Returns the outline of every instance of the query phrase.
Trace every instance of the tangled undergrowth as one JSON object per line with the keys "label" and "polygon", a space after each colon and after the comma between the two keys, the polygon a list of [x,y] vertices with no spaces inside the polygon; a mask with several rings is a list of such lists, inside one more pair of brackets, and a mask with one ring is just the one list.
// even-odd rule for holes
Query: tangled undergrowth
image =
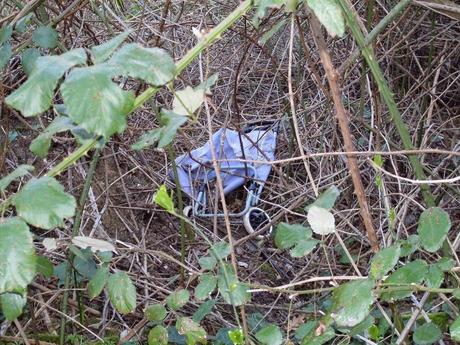
{"label": "tangled undergrowth", "polygon": [[[460,68],[460,7],[451,1],[314,1],[134,1],[77,0],[60,2],[0,0],[0,105],[1,109],[0,182],[2,219],[0,225],[0,343],[35,344],[164,344],[168,343],[261,344],[453,344],[460,339],[459,246]],[[172,178],[175,158],[205,144],[220,127],[241,130],[260,121],[278,123],[277,154],[258,206],[270,215],[274,233],[265,237],[268,224],[255,234],[248,234],[240,219],[184,217],[181,210],[190,203]],[[221,200],[219,181],[211,189],[210,210],[226,213],[240,211],[248,192],[244,187]]]}

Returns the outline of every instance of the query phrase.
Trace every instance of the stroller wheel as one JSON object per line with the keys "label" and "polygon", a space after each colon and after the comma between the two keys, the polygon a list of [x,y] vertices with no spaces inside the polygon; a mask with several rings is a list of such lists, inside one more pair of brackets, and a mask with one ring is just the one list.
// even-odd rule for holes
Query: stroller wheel
{"label": "stroller wheel", "polygon": [[190,218],[193,214],[193,207],[191,206],[186,206],[185,208],[184,206],[183,213],[184,217]]}
{"label": "stroller wheel", "polygon": [[[265,211],[261,209],[256,207],[251,207],[248,211],[243,218],[243,223],[246,230],[249,234],[252,234],[270,222],[270,218]],[[270,235],[274,227],[270,226],[265,236],[259,235],[257,237],[258,239],[262,239],[266,236]]]}

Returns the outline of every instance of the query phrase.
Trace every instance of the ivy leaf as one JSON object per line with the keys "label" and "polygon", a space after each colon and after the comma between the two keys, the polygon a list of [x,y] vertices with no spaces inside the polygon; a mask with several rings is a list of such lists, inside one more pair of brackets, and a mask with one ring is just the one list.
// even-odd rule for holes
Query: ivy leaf
{"label": "ivy leaf", "polygon": [[[67,70],[74,66],[86,63],[86,54],[84,49],[78,48],[69,51],[61,55],[55,56],[44,56],[37,58],[29,77],[25,83],[5,99],[6,103],[10,106],[18,110],[26,117],[34,116],[45,111],[50,107],[56,86],[59,80]],[[79,99],[80,103],[84,95],[80,95]]]}
{"label": "ivy leaf", "polygon": [[7,321],[13,321],[22,314],[23,309],[27,301],[27,298],[21,294],[17,293],[5,293],[0,295],[0,303],[2,312]]}
{"label": "ivy leaf", "polygon": [[326,190],[327,191],[322,192],[314,202],[309,205],[305,207],[305,211],[308,211],[312,206],[316,206],[327,210],[331,210],[333,207],[337,199],[340,195],[340,190],[334,185],[330,187]]}
{"label": "ivy leaf", "polygon": [[326,235],[335,232],[335,222],[334,217],[331,212],[323,208],[315,206],[312,206],[309,210],[307,215],[307,219],[313,231],[317,234],[322,235]]}
{"label": "ivy leaf", "polygon": [[337,36],[342,37],[345,31],[345,22],[343,14],[339,4],[334,0],[307,0],[307,4],[312,10],[318,19],[325,27],[329,34],[333,37]]}
{"label": "ivy leaf", "polygon": [[38,49],[34,48],[27,48],[21,55],[21,62],[23,69],[27,76],[30,76],[33,70],[35,63],[37,60],[41,55]]}
{"label": "ivy leaf", "polygon": [[442,332],[436,324],[432,323],[426,323],[421,326],[416,328],[413,336],[413,340],[415,344],[419,345],[423,345],[432,344],[438,341],[442,338]]}
{"label": "ivy leaf", "polygon": [[307,255],[312,252],[320,241],[319,241],[315,239],[310,239],[308,240],[300,240],[290,252],[290,255],[295,258],[299,258]]}
{"label": "ivy leaf", "polygon": [[195,289],[195,297],[199,300],[203,300],[207,299],[212,292],[213,292],[216,287],[217,283],[217,277],[214,276],[210,274],[205,274],[200,277],[200,282]]}
{"label": "ivy leaf", "polygon": [[389,247],[381,250],[375,254],[371,261],[370,272],[371,277],[378,280],[383,278],[397,263],[400,256],[401,251],[401,247],[398,243],[394,245]]}
{"label": "ivy leaf", "polygon": [[96,271],[94,275],[91,279],[88,284],[88,291],[89,297],[91,300],[95,298],[100,295],[108,281],[109,275],[109,268],[106,266],[100,266]]}
{"label": "ivy leaf", "polygon": [[30,165],[19,165],[15,170],[1,179],[0,180],[0,192],[3,192],[8,187],[11,182],[30,173],[30,172],[34,170],[34,167]]}
{"label": "ivy leaf", "polygon": [[185,116],[189,116],[193,115],[196,110],[200,107],[204,100],[205,92],[206,90],[200,87],[194,88],[187,86],[185,89],[177,91],[175,94],[175,97],[173,101],[173,112],[177,114]]}
{"label": "ivy leaf", "polygon": [[423,248],[430,252],[435,252],[440,249],[451,227],[451,222],[448,213],[438,207],[434,207],[424,210],[420,217],[417,231],[419,235]]}
{"label": "ivy leaf", "polygon": [[145,309],[144,314],[150,322],[151,321],[161,322],[166,316],[167,314],[166,308],[161,304],[152,304],[154,305],[150,305]]}
{"label": "ivy leaf", "polygon": [[107,60],[112,54],[124,41],[129,35],[129,34],[133,32],[132,30],[128,30],[97,46],[92,47],[90,50],[91,58],[94,64],[98,64],[103,62]]}
{"label": "ivy leaf", "polygon": [[189,119],[185,116],[179,115],[167,110],[162,110],[161,115],[161,122],[165,125],[161,127],[144,133],[136,143],[131,146],[135,150],[141,150],[145,148],[153,145],[158,142],[158,148],[162,148],[170,144],[174,138],[178,129]]}
{"label": "ivy leaf", "polygon": [[34,278],[36,270],[36,262],[35,251],[33,243],[32,235],[27,224],[18,218],[7,218],[0,221],[0,294],[7,292],[21,292],[25,290],[27,286]]}
{"label": "ivy leaf", "polygon": [[169,295],[166,300],[167,305],[170,309],[175,311],[181,308],[186,304],[188,303],[190,296],[188,290],[182,289],[179,290],[174,292]]}
{"label": "ivy leaf", "polygon": [[32,37],[33,42],[37,45],[42,48],[54,48],[57,46],[58,42],[58,34],[52,27],[48,26],[40,26],[33,32]]}
{"label": "ivy leaf", "polygon": [[312,231],[308,228],[299,224],[290,224],[283,222],[277,225],[275,236],[275,242],[276,246],[280,249],[288,249],[292,247],[302,240],[309,240],[312,236]]}
{"label": "ivy leaf", "polygon": [[167,329],[163,326],[161,325],[157,325],[150,330],[148,336],[148,345],[167,345],[168,343],[168,333]]}
{"label": "ivy leaf", "polygon": [[13,30],[13,26],[9,25],[4,25],[0,30],[0,45],[4,43],[12,36]]}
{"label": "ivy leaf", "polygon": [[458,317],[450,326],[449,331],[450,329],[450,333],[452,340],[459,341],[460,341],[460,317]]}
{"label": "ivy leaf", "polygon": [[186,345],[195,345],[197,342],[202,343],[206,343],[206,332],[203,327],[202,327],[191,319],[186,317],[182,317],[177,320],[176,324],[176,328],[179,334],[184,336],[186,340]]}
{"label": "ivy leaf", "polygon": [[107,284],[109,296],[111,302],[120,313],[125,314],[129,313],[134,311],[136,307],[136,289],[134,285],[129,277],[126,272],[118,272],[109,276]]}
{"label": "ivy leaf", "polygon": [[275,325],[271,324],[271,325],[266,326],[259,330],[255,335],[256,339],[262,344],[269,345],[281,345],[283,336],[279,327]]}
{"label": "ivy leaf", "polygon": [[171,213],[174,213],[174,204],[172,198],[169,194],[167,190],[165,185],[161,185],[157,192],[155,193],[154,198],[154,202],[167,211]]}
{"label": "ivy leaf", "polygon": [[198,261],[200,265],[203,270],[211,270],[216,266],[217,262],[217,261],[214,256],[207,256],[205,257],[200,257],[198,260]]}
{"label": "ivy leaf", "polygon": [[43,229],[52,229],[56,227],[64,225],[63,219],[74,216],[76,205],[75,197],[65,192],[63,187],[56,179],[46,176],[38,179],[33,177],[13,198],[13,203],[15,204],[18,215],[30,224]]}
{"label": "ivy leaf", "polygon": [[213,256],[217,259],[224,259],[230,255],[231,253],[231,249],[230,244],[224,241],[222,241],[211,246],[209,252],[214,254]]}
{"label": "ivy leaf", "polygon": [[9,60],[12,55],[12,48],[10,44],[8,43],[4,43],[6,44],[0,45],[0,71],[6,66],[9,61]]}
{"label": "ivy leaf", "polygon": [[251,295],[248,291],[249,289],[248,285],[239,281],[232,267],[228,264],[224,264],[224,267],[221,267],[218,277],[218,289],[220,293],[226,302],[235,306],[239,306],[250,300]]}
{"label": "ivy leaf", "polygon": [[[421,260],[415,260],[398,269],[387,278],[385,282],[391,289],[391,285],[410,284],[414,283],[417,284],[421,283],[425,278],[427,273],[428,267],[425,261]],[[407,290],[393,291],[389,292],[385,292],[381,294],[381,299],[385,301],[397,300],[402,299],[408,297],[412,292],[411,288]]]}
{"label": "ivy leaf", "polygon": [[115,53],[109,61],[109,63],[115,65],[123,71],[123,74],[127,74],[131,77],[141,79],[155,86],[160,86],[165,84],[174,78],[176,71],[176,67],[172,58],[165,50],[158,48],[146,48],[135,43],[131,43],[125,45]]}
{"label": "ivy leaf", "polygon": [[370,311],[369,309],[375,300],[373,289],[375,285],[374,281],[370,279],[359,279],[343,284],[334,290],[333,295],[333,304],[331,314],[331,316],[339,327],[353,327],[360,323],[368,316]]}
{"label": "ivy leaf", "polygon": [[115,133],[120,133],[126,128],[126,116],[132,108],[134,100],[134,96],[132,92],[124,91],[113,82],[111,78],[119,73],[116,69],[106,64],[73,69],[65,80],[60,89],[70,118],[76,123],[89,132],[108,137]]}
{"label": "ivy leaf", "polygon": [[43,256],[37,256],[36,261],[36,270],[37,272],[42,274],[45,278],[51,278],[53,274],[54,270],[54,266],[53,265],[49,259]]}
{"label": "ivy leaf", "polygon": [[51,143],[52,136],[60,132],[66,131],[75,127],[75,126],[69,118],[62,116],[58,116],[51,122],[49,126],[36,137],[30,144],[29,149],[36,155],[41,158],[44,158],[48,153]]}

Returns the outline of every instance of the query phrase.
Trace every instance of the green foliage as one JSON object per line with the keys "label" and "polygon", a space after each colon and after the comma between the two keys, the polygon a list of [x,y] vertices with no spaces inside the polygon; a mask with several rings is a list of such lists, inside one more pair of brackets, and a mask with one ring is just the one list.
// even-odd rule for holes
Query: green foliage
{"label": "green foliage", "polygon": [[31,143],[29,148],[33,153],[39,157],[44,158],[48,153],[51,143],[52,136],[59,132],[66,131],[75,127],[72,122],[69,118],[62,116],[57,116],[44,131],[41,132]]}
{"label": "green foliage", "polygon": [[175,311],[178,310],[188,303],[190,296],[188,290],[182,289],[179,290],[174,292],[169,295],[166,300],[167,305],[170,309]]}
{"label": "green foliage", "polygon": [[450,326],[449,331],[450,329],[450,333],[452,340],[459,341],[460,341],[460,317],[458,317]]}
{"label": "green foliage", "polygon": [[63,219],[74,216],[76,205],[75,197],[65,192],[63,187],[58,181],[53,178],[45,176],[40,178],[32,178],[18,193],[14,195],[13,202],[15,204],[18,215],[29,223],[37,227],[45,229],[51,229],[64,225]]}
{"label": "green foliage", "polygon": [[117,310],[119,312],[123,314],[129,313],[134,311],[136,306],[136,290],[134,285],[128,275],[124,272],[118,272],[109,276],[107,284],[109,296],[111,302]]}
{"label": "green foliage", "polygon": [[287,249],[292,248],[290,252],[292,257],[301,257],[309,254],[316,246],[320,242],[317,240],[312,238],[312,231],[308,228],[299,224],[290,224],[281,222],[277,227],[275,235],[275,243],[278,248],[283,249]]}
{"label": "green foliage", "polygon": [[34,68],[35,63],[37,60],[41,55],[39,50],[35,48],[27,48],[21,55],[21,61],[23,69],[27,76],[30,76]]}
{"label": "green foliage", "polygon": [[371,277],[375,279],[381,279],[397,264],[401,251],[401,247],[398,243],[394,245],[389,247],[381,250],[375,254],[371,261],[370,272]]}
{"label": "green foliage", "polygon": [[9,60],[12,55],[12,48],[10,44],[8,43],[4,43],[6,44],[0,45],[0,72],[7,64]]}
{"label": "green foliage", "polygon": [[[318,322],[316,322],[314,326],[306,336],[302,339],[301,344],[302,345],[319,345],[326,344],[329,340],[334,339],[336,335],[335,334],[334,329],[331,327],[326,327]],[[318,330],[319,328],[322,332],[317,332]],[[322,330],[323,326],[326,329]]]}
{"label": "green foliage", "polygon": [[218,283],[218,289],[223,298],[226,302],[235,306],[243,305],[245,303],[249,301],[251,296],[247,289],[249,289],[248,285],[239,281],[232,267],[228,264],[224,264],[219,270]]}
{"label": "green foliage", "polygon": [[179,334],[183,335],[185,337],[187,345],[196,345],[194,344],[199,343],[206,344],[206,332],[203,327],[202,327],[191,319],[186,317],[182,317],[177,320],[176,324],[176,328]]}
{"label": "green foliage", "polygon": [[281,345],[283,337],[280,328],[275,325],[271,324],[264,327],[258,331],[255,335],[256,339],[262,344],[269,345]]}
{"label": "green foliage", "polygon": [[48,26],[40,26],[33,32],[32,37],[32,39],[34,43],[38,46],[42,48],[55,48],[58,44],[58,34],[52,27]]}
{"label": "green foliage", "polygon": [[217,283],[217,277],[211,274],[205,274],[201,276],[200,277],[200,282],[195,289],[195,297],[199,300],[204,300],[208,298],[211,293],[215,290]]}
{"label": "green foliage", "polygon": [[307,0],[307,3],[321,23],[332,37],[338,36],[341,37],[344,35],[345,29],[345,20],[341,8],[336,0]]}
{"label": "green foliage", "polygon": [[32,235],[29,230],[27,224],[18,218],[8,218],[0,221],[0,294],[7,292],[21,292],[25,290],[27,286],[34,278],[36,270],[36,262],[35,249],[33,245]]}
{"label": "green foliage", "polygon": [[331,314],[331,316],[339,327],[353,327],[365,320],[369,313],[369,309],[375,300],[373,289],[375,285],[374,281],[370,279],[364,279],[360,280],[355,280],[341,285],[333,291],[333,304]]}
{"label": "green foliage", "polygon": [[23,309],[26,305],[27,299],[25,295],[18,293],[4,293],[0,295],[0,304],[2,312],[4,316],[7,320],[12,321],[22,314]]}
{"label": "green foliage", "polygon": [[200,305],[198,309],[195,312],[192,317],[193,321],[197,323],[201,322],[212,310],[217,302],[214,300],[208,300]]}
{"label": "green foliage", "polygon": [[327,235],[335,232],[335,221],[334,217],[330,211],[326,209],[317,206],[313,206],[308,210],[307,219],[314,233],[321,235]]}
{"label": "green foliage", "polygon": [[36,259],[36,271],[41,274],[46,278],[51,278],[53,274],[54,270],[54,266],[53,265],[49,259],[43,256],[37,256]]}
{"label": "green foliage", "polygon": [[93,299],[100,295],[108,281],[109,275],[109,268],[106,266],[100,266],[96,271],[94,275],[91,279],[88,284],[88,294],[90,299]]}
{"label": "green foliage", "polygon": [[217,262],[216,258],[213,256],[207,256],[205,257],[200,257],[198,260],[198,261],[200,265],[203,270],[212,270],[216,266]]}
{"label": "green foliage", "polygon": [[333,185],[319,195],[317,199],[312,203],[305,207],[305,211],[308,211],[312,206],[316,206],[327,210],[331,210],[333,207],[337,199],[340,195],[340,190],[334,185]]}
{"label": "green foliage", "polygon": [[417,231],[420,237],[423,248],[430,252],[435,252],[440,249],[447,236],[448,233],[451,227],[451,222],[448,213],[438,207],[433,207],[425,210],[420,216]]}
{"label": "green foliage", "polygon": [[[20,111],[24,116],[28,117],[37,115],[49,109],[50,108],[54,92],[59,80],[67,70],[75,66],[84,64],[86,61],[86,54],[84,49],[78,48],[69,51],[61,55],[55,56],[44,56],[37,58],[27,81],[5,99],[6,103],[10,106]],[[75,95],[81,103],[82,95]]]}
{"label": "green foliage", "polygon": [[442,338],[442,334],[440,329],[433,323],[425,323],[425,324],[419,327],[417,327],[413,335],[413,340],[415,344],[419,345],[423,345],[432,344],[438,341]]}
{"label": "green foliage", "polygon": [[120,45],[122,44],[132,31],[128,30],[101,44],[97,46],[95,46],[90,49],[91,59],[94,64],[98,64],[103,62],[107,60]]}
{"label": "green foliage", "polygon": [[9,25],[5,25],[1,27],[0,32],[0,45],[4,43],[9,40],[12,35],[13,31],[13,26]]}
{"label": "green foliage", "polygon": [[155,193],[154,198],[154,202],[167,211],[171,213],[174,213],[174,204],[171,195],[169,195],[165,185],[161,185],[157,192]]}
{"label": "green foliage", "polygon": [[210,251],[212,254],[213,252],[214,257],[219,260],[222,260],[228,257],[231,253],[231,248],[229,243],[223,241],[215,244],[211,246]]}
{"label": "green foliage", "polygon": [[283,5],[285,4],[286,0],[256,0],[255,3],[257,7],[256,12],[256,19],[263,18],[266,14],[267,10],[270,8],[279,8]]}
{"label": "green foliage", "polygon": [[148,345],[167,345],[168,343],[168,333],[167,329],[163,326],[161,325],[157,325],[149,331],[148,338]]}
{"label": "green foliage", "polygon": [[151,321],[159,322],[161,321],[166,317],[167,313],[166,309],[163,304],[153,304],[155,305],[150,305],[145,309],[144,314],[150,322]]}
{"label": "green foliage", "polygon": [[34,167],[30,165],[19,165],[15,170],[1,179],[0,180],[0,192],[1,192],[5,191],[8,186],[9,186],[11,182],[30,173],[30,172],[34,170]]}
{"label": "green foliage", "polygon": [[232,344],[237,345],[244,344],[244,334],[242,329],[241,328],[238,328],[234,329],[228,330],[228,336],[231,341]]}

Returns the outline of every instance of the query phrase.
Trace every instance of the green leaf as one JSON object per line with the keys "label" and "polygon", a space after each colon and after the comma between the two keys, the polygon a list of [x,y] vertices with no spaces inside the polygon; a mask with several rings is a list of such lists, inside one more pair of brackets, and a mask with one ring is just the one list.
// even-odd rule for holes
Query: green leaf
{"label": "green leaf", "polygon": [[51,122],[49,126],[36,137],[31,143],[29,149],[36,155],[41,158],[44,158],[48,153],[51,143],[52,136],[57,133],[69,130],[74,128],[75,126],[69,118],[62,116],[58,116]]}
{"label": "green leaf", "polygon": [[63,219],[74,216],[76,205],[75,198],[71,195],[66,193],[63,187],[56,179],[46,176],[38,179],[33,177],[13,198],[13,203],[15,204],[18,215],[30,224],[43,229],[51,229],[64,225]]}
{"label": "green leaf", "polygon": [[30,76],[34,68],[34,66],[37,60],[41,55],[38,49],[34,48],[27,48],[21,55],[21,62],[23,69],[27,76]]}
{"label": "green leaf", "polygon": [[30,24],[31,18],[32,18],[34,14],[32,13],[30,13],[20,19],[16,24],[14,29],[15,29],[16,32],[23,33],[27,30],[27,26]]}
{"label": "green leaf", "polygon": [[311,206],[309,210],[308,209],[307,219],[314,233],[321,235],[327,235],[335,232],[335,221],[334,217],[330,211],[320,207],[315,206]]}
{"label": "green leaf", "polygon": [[419,235],[423,248],[430,252],[435,252],[440,249],[447,236],[448,233],[451,227],[451,222],[448,213],[438,207],[432,207],[426,210],[420,215],[417,231]]}
{"label": "green leaf", "polygon": [[351,336],[355,336],[359,334],[362,334],[371,327],[374,323],[375,319],[370,315],[368,315],[365,320],[350,329],[350,331],[349,335]]}
{"label": "green leaf", "polygon": [[186,317],[182,317],[177,320],[176,324],[176,328],[179,334],[185,336],[186,342],[187,345],[194,345],[198,342],[199,343],[206,343],[206,332],[203,327],[202,327],[191,319]]}
{"label": "green leaf", "polygon": [[0,45],[4,43],[12,36],[13,30],[13,26],[9,25],[4,25],[0,30]]}
{"label": "green leaf", "polygon": [[262,18],[265,16],[267,9],[272,8],[279,8],[283,5],[285,4],[286,0],[256,0],[255,4],[256,4],[257,7],[256,12],[256,18]]}
{"label": "green leaf", "polygon": [[450,326],[449,331],[450,329],[450,333],[452,340],[459,341],[460,341],[460,317],[458,317]]}
{"label": "green leaf", "polygon": [[88,284],[88,292],[90,299],[93,299],[100,295],[108,281],[109,275],[109,268],[106,266],[100,266],[96,271],[94,275],[91,279]]}
{"label": "green leaf", "polygon": [[[34,116],[45,111],[50,107],[56,86],[59,80],[67,70],[74,66],[86,63],[86,54],[84,49],[78,48],[69,51],[61,55],[55,56],[44,56],[37,58],[30,75],[25,83],[5,99],[6,103],[12,107],[18,110],[26,117]],[[78,99],[82,104],[83,95]]]}
{"label": "green leaf", "polygon": [[90,50],[92,60],[94,64],[98,64],[103,62],[107,60],[112,54],[124,41],[129,35],[129,34],[133,32],[132,30],[128,30],[97,46],[92,47]]}
{"label": "green leaf", "polygon": [[8,43],[4,43],[6,44],[0,45],[0,72],[6,66],[9,61],[9,60],[12,55],[12,48],[10,44]]}
{"label": "green leaf", "polygon": [[236,328],[234,329],[228,330],[228,336],[230,339],[232,344],[237,345],[245,344],[244,343],[244,334],[242,329],[240,328]]}
{"label": "green leaf", "polygon": [[272,324],[267,326],[266,326],[258,331],[255,335],[256,339],[262,344],[269,345],[281,345],[283,337],[280,328],[277,326]]}
{"label": "green leaf", "polygon": [[154,202],[167,211],[171,213],[174,213],[174,204],[171,196],[169,195],[165,185],[161,185],[157,192],[155,193],[154,198]]}
{"label": "green leaf", "polygon": [[426,323],[421,326],[416,328],[416,329],[413,336],[413,340],[415,344],[420,345],[432,344],[438,341],[442,338],[442,335],[441,331],[438,326],[433,323]]}
{"label": "green leaf", "polygon": [[33,32],[32,37],[33,42],[37,45],[42,48],[54,48],[57,46],[58,42],[58,34],[52,27],[48,26],[40,26]]}
{"label": "green leaf", "polygon": [[28,174],[35,169],[34,168],[34,167],[30,165],[19,165],[15,170],[1,179],[0,180],[0,192],[3,192],[8,187],[11,182],[19,178]]}
{"label": "green leaf", "polygon": [[158,142],[158,147],[162,148],[166,146],[171,143],[175,136],[178,130],[188,119],[186,116],[178,115],[170,111],[162,110],[161,115],[161,122],[165,124],[165,125],[159,128],[144,133],[136,143],[131,146],[135,150],[141,150],[145,148],[153,145]]}
{"label": "green leaf", "polygon": [[128,275],[124,272],[118,272],[109,276],[107,284],[109,296],[111,302],[120,313],[125,314],[129,313],[134,311],[136,307],[136,289],[134,285]]}
{"label": "green leaf", "polygon": [[318,19],[325,27],[329,34],[333,37],[337,36],[342,37],[345,31],[345,22],[343,14],[340,5],[334,0],[307,0],[307,4],[312,10]]}
{"label": "green leaf", "polygon": [[155,86],[160,86],[165,84],[174,78],[176,71],[176,67],[173,60],[165,50],[158,48],[146,48],[135,43],[131,43],[125,45],[115,53],[109,61],[109,63],[114,65],[121,69],[123,72],[131,77],[141,79]]}
{"label": "green leaf", "polygon": [[373,289],[375,285],[374,281],[370,279],[359,279],[343,284],[334,290],[333,295],[333,304],[331,314],[331,316],[339,327],[353,327],[360,323],[368,316],[370,311],[369,308],[375,302],[375,297],[373,293]]}
{"label": "green leaf", "polygon": [[276,246],[280,249],[287,249],[292,247],[302,240],[309,240],[312,235],[312,231],[307,227],[303,226],[299,224],[289,224],[283,222],[277,225],[275,236],[275,242]]}
{"label": "green leaf", "polygon": [[425,280],[426,278],[426,285],[431,288],[439,288],[441,285],[444,279],[444,272],[441,270],[437,264],[434,264],[429,266],[427,274]]}
{"label": "green leaf", "polygon": [[406,240],[398,241],[401,245],[401,250],[400,257],[406,257],[418,250],[420,246],[420,240],[419,236],[415,235],[410,235]]}
{"label": "green leaf", "polygon": [[327,191],[322,192],[314,202],[309,205],[305,207],[305,211],[308,211],[312,206],[316,206],[327,210],[331,210],[333,207],[337,199],[340,195],[340,190],[334,185],[330,187],[326,190]]}
{"label": "green leaf", "polygon": [[216,303],[216,301],[214,300],[210,300],[203,302],[195,312],[192,317],[193,321],[197,323],[201,322],[208,314],[210,314]]}
{"label": "green leaf", "polygon": [[401,252],[401,248],[399,244],[394,245],[389,247],[381,250],[375,254],[371,261],[370,268],[370,275],[375,279],[382,279],[397,263]]}
{"label": "green leaf", "polygon": [[23,309],[27,302],[27,298],[21,294],[17,293],[5,293],[0,295],[0,303],[2,312],[7,321],[13,321],[22,314]]}
{"label": "green leaf", "polygon": [[251,296],[249,292],[249,286],[246,284],[239,281],[232,267],[228,264],[224,264],[224,267],[221,267],[218,277],[218,289],[223,298],[226,302],[235,306],[241,305],[249,301]]}
{"label": "green leaf", "polygon": [[36,261],[36,271],[41,274],[46,278],[51,278],[53,274],[54,270],[54,266],[53,265],[49,259],[43,256],[37,256]]}
{"label": "green leaf", "polygon": [[217,259],[224,259],[230,255],[231,253],[231,249],[230,244],[224,241],[212,245],[209,251],[209,252],[214,254],[213,256]]}
{"label": "green leaf", "polygon": [[203,270],[211,270],[216,266],[217,262],[217,261],[214,256],[205,256],[207,257],[202,257],[198,259],[198,261],[200,265]]}
{"label": "green leaf", "polygon": [[134,100],[133,92],[125,91],[112,82],[112,77],[117,74],[116,69],[105,64],[88,67],[77,68],[72,70],[60,88],[70,118],[76,123],[89,132],[108,137],[115,133],[120,133],[126,128],[126,115],[131,111]]}
{"label": "green leaf", "polygon": [[295,334],[295,338],[296,340],[300,341],[310,333],[318,326],[318,322],[314,321],[309,321],[301,325],[296,329]]}
{"label": "green leaf", "polygon": [[175,96],[173,103],[173,112],[178,115],[189,116],[193,115],[196,110],[200,107],[204,100],[205,94],[205,90],[199,87],[195,88],[188,86],[182,90],[176,91]]}
{"label": "green leaf", "polygon": [[217,277],[214,276],[210,274],[205,274],[200,277],[200,282],[195,289],[195,297],[199,300],[203,300],[207,299],[212,292],[213,292],[216,287],[217,283]]}
{"label": "green leaf", "polygon": [[282,19],[284,20],[281,20],[277,23],[269,30],[262,35],[258,42],[261,45],[265,45],[269,39],[279,31],[286,23],[286,19]]}
{"label": "green leaf", "polygon": [[167,329],[163,326],[161,325],[157,325],[150,330],[148,336],[148,345],[167,345],[168,343],[168,333]]}
{"label": "green leaf", "polygon": [[[426,262],[422,260],[416,260],[411,262],[400,268],[393,273],[385,280],[385,284],[388,284],[390,288],[393,286],[397,286],[401,284],[411,284],[413,283],[417,284],[421,283],[425,279],[428,269]],[[395,291],[389,292],[385,292],[381,294],[381,299],[385,301],[397,300],[402,299],[408,297],[412,292],[411,288],[406,290]]]}
{"label": "green leaf", "polygon": [[4,218],[0,223],[0,294],[6,292],[21,292],[25,290],[27,286],[34,278],[36,270],[36,260],[34,247],[31,233],[27,224],[18,218]]}
{"label": "green leaf", "polygon": [[167,313],[166,309],[163,304],[152,304],[154,305],[150,305],[145,309],[144,314],[150,322],[151,321],[159,322],[161,321],[166,317]]}
{"label": "green leaf", "polygon": [[290,252],[290,255],[295,258],[299,258],[307,255],[312,252],[320,241],[319,241],[315,239],[310,239],[308,240],[300,240]]}
{"label": "green leaf", "polygon": [[319,335],[316,335],[316,330],[317,330],[319,326],[319,322],[316,322],[316,324],[314,328],[302,339],[301,344],[302,345],[321,345],[326,343],[330,340],[335,338],[336,336],[334,331],[332,327],[327,327],[326,330]]}
{"label": "green leaf", "polygon": [[175,311],[181,308],[187,304],[189,300],[190,296],[188,290],[182,289],[179,290],[174,292],[169,295],[166,300],[167,305],[170,309]]}
{"label": "green leaf", "polygon": [[444,257],[442,258],[436,262],[436,264],[443,272],[447,272],[451,270],[455,267],[455,262],[453,259],[446,257]]}

